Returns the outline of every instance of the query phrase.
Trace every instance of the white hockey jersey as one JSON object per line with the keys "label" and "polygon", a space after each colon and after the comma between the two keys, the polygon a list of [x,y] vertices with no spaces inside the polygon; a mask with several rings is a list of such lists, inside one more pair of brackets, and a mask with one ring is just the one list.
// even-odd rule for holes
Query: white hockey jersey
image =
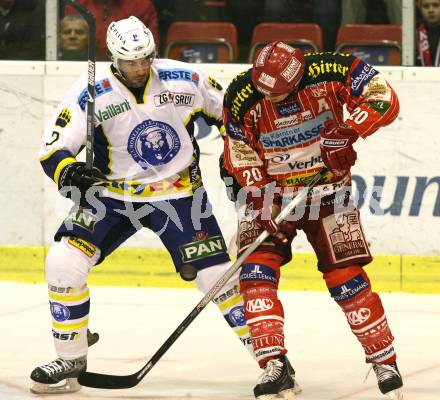
{"label": "white hockey jersey", "polygon": [[[190,196],[201,183],[199,167],[199,150],[193,134],[195,118],[202,115],[209,125],[216,125],[222,132],[222,110],[223,92],[220,85],[193,65],[166,59],[155,59],[151,67],[149,79],[144,89],[135,94],[126,87],[114,74],[111,66],[96,71],[94,165],[104,173],[109,181],[104,195],[117,199],[138,202],[169,199]],[[87,75],[78,79],[62,100],[52,121],[45,131],[40,152],[40,160],[46,174],[57,183],[62,167],[73,161],[86,143],[86,129]]]}

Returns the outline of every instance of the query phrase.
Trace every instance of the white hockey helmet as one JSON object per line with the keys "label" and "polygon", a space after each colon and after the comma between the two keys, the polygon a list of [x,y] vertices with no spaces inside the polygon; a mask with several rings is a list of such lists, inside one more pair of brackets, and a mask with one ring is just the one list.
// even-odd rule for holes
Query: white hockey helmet
{"label": "white hockey helmet", "polygon": [[145,26],[141,20],[134,16],[130,16],[129,18],[117,21],[113,21],[109,26],[107,30],[106,43],[108,49],[112,55],[114,62],[118,59],[127,60],[134,60],[147,57],[155,53],[155,45],[154,38],[150,30]]}

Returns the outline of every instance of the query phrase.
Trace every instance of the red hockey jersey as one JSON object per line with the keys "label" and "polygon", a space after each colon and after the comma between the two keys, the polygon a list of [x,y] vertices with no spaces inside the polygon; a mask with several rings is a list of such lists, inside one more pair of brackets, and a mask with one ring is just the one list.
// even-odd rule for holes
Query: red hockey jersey
{"label": "red hockey jersey", "polygon": [[[344,122],[357,132],[359,136],[364,138],[374,133],[377,129],[390,123],[398,116],[399,106],[397,95],[381,74],[370,65],[358,58],[348,54],[326,53],[316,53],[305,56],[306,63],[303,77],[299,84],[298,90],[282,102],[272,103],[256,90],[251,79],[251,69],[240,74],[229,85],[224,100],[223,120],[226,130],[224,146],[224,166],[229,174],[233,175],[240,186],[253,186],[260,187],[270,182],[276,182],[278,186],[298,188],[307,185],[308,180],[324,166],[320,152],[320,132],[326,120],[333,119],[340,124]],[[331,194],[341,186],[350,184],[350,174],[338,178],[329,173],[321,189],[327,194]],[[349,115],[348,119],[344,121],[343,110],[345,104]]]}

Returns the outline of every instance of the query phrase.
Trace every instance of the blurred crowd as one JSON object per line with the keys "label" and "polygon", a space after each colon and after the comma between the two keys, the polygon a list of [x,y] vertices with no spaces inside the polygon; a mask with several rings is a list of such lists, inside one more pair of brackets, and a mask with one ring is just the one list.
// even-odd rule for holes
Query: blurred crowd
{"label": "blurred crowd", "polygon": [[[348,24],[402,25],[402,0],[148,0],[76,0],[87,7],[95,15],[97,30],[96,34],[97,60],[108,60],[105,48],[105,38],[107,27],[111,21],[134,15],[140,18],[151,30],[159,46],[159,54],[164,55],[167,35],[172,24],[177,21],[220,22],[232,23],[237,31],[238,41],[234,62],[248,62],[253,31],[259,23],[306,23],[318,25],[322,32],[322,44],[320,50],[335,51],[340,26]],[[45,0],[0,0],[0,59],[10,59],[45,60]],[[440,54],[440,0],[415,0],[416,14],[415,29],[416,65],[438,66]],[[58,60],[86,60],[88,31],[86,22],[77,14],[76,10],[59,0]],[[198,61],[187,57],[184,61]],[[186,55],[196,53],[186,50]],[[216,57],[211,57],[214,63]]]}

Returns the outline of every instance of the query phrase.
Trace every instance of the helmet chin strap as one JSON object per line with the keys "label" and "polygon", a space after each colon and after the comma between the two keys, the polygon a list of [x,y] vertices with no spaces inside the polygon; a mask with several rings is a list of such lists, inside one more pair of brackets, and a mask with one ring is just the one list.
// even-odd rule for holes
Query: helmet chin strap
{"label": "helmet chin strap", "polygon": [[126,83],[128,84],[128,82],[123,72],[118,66],[118,59],[113,56],[111,57],[112,61],[112,64],[116,70],[116,75],[122,80]]}
{"label": "helmet chin strap", "polygon": [[135,89],[134,88],[130,83],[123,72],[118,66],[117,59],[115,59],[112,57],[113,62],[112,64],[114,67],[116,71],[114,75],[128,88],[131,90],[131,89]]}
{"label": "helmet chin strap", "polygon": [[[126,86],[131,87],[123,71],[119,68],[118,63],[118,58],[111,54],[111,58],[112,64],[116,70],[116,71],[115,75],[123,81]],[[151,58],[151,64],[153,61],[156,57],[156,51],[153,51],[150,55],[145,58]]]}

